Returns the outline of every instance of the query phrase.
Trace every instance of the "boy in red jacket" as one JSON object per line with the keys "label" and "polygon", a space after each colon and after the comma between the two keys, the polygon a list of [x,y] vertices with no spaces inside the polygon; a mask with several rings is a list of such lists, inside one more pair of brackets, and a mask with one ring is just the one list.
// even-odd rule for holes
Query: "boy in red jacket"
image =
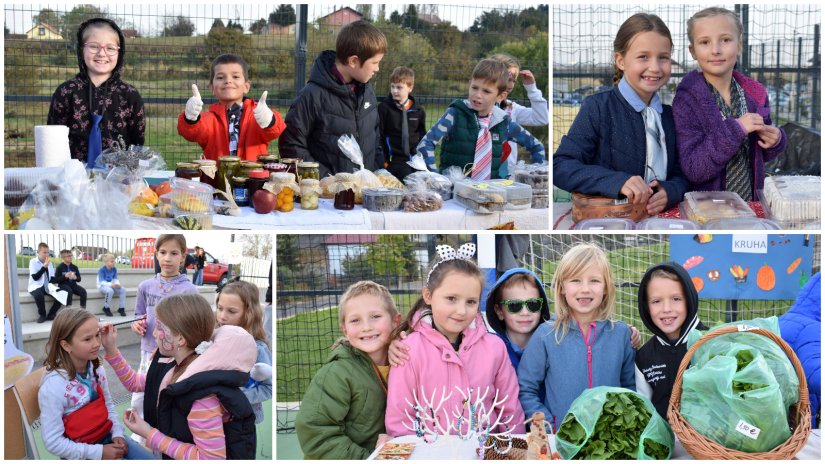
{"label": "boy in red jacket", "polygon": [[211,105],[208,112],[201,114],[203,103],[196,84],[192,85],[193,96],[187,101],[185,109],[178,117],[178,131],[186,140],[199,143],[204,152],[204,158],[215,160],[224,155],[239,156],[242,160],[255,161],[258,155],[267,154],[269,142],[277,138],[285,128],[282,116],[276,111],[270,110],[265,102],[267,91],[263,92],[258,102],[243,96],[249,92],[251,84],[248,78],[248,64],[239,56],[225,53],[214,60],[211,67],[209,87],[219,102]]}

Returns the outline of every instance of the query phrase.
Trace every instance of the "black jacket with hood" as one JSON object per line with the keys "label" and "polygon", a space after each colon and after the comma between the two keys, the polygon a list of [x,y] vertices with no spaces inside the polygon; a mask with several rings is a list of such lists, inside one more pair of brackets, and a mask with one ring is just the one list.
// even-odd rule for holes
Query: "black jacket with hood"
{"label": "black jacket with hood", "polygon": [[343,153],[337,144],[340,136],[346,134],[355,135],[363,155],[366,170],[374,171],[383,167],[384,157],[380,141],[378,107],[376,95],[371,85],[354,81],[355,87],[353,92],[351,85],[342,83],[330,72],[335,63],[335,52],[327,50],[319,55],[311,68],[309,81],[292,104],[285,118],[286,128],[279,138],[279,151],[281,156],[319,162],[320,177],[341,172],[351,173],[358,168]]}
{"label": "black jacket with hood", "polygon": [[412,103],[410,108],[406,110],[408,122],[409,136],[409,151],[405,154],[402,145],[402,133],[403,113],[390,94],[379,104],[379,124],[384,157],[389,164],[387,169],[396,177],[401,180],[416,170],[407,164],[411,155],[415,154],[416,147],[421,139],[427,133],[425,110],[415,102],[414,96],[410,95],[409,99]]}
{"label": "black jacket with hood", "polygon": [[[675,261],[654,265],[647,270],[641,281],[638,294],[639,314],[644,324],[654,336],[635,353],[637,391],[650,393],[652,403],[663,418],[667,418],[667,408],[679,366],[687,351],[688,334],[692,329],[706,330],[707,328],[698,319],[698,294],[687,271]],[[684,293],[687,313],[681,328],[679,337],[675,340],[671,340],[653,322],[648,304],[647,289],[653,272],[662,269],[678,276]]]}
{"label": "black jacket with hood", "polygon": [[[89,134],[91,130],[91,114],[95,113],[104,116],[100,124],[103,150],[112,147],[121,137],[127,146],[144,144],[145,116],[143,101],[137,89],[121,80],[121,74],[125,60],[126,45],[124,35],[115,22],[104,18],[93,18],[81,24],[77,32],[77,45],[76,52],[80,72],[73,78],[61,84],[53,94],[48,114],[47,125],[64,125],[69,127],[69,143],[72,158],[85,161],[87,157]],[[117,32],[119,39],[119,51],[116,65],[110,77],[98,87],[94,86],[89,77],[87,67],[83,57],[83,33],[91,24],[105,23]]]}

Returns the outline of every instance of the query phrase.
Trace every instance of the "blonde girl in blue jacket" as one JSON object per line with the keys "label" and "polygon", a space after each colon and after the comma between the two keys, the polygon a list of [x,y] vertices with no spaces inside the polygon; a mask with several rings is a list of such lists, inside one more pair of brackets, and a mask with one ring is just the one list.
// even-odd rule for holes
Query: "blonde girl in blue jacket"
{"label": "blonde girl in blue jacket", "polygon": [[[557,429],[573,401],[586,389],[598,386],[624,387],[635,391],[635,353],[630,343],[630,329],[626,323],[614,320],[615,290],[608,259],[604,251],[595,244],[579,244],[568,250],[562,258],[556,271],[553,285],[556,318],[539,326],[527,345],[518,368],[519,396],[526,417],[541,411]],[[542,398],[539,393],[543,383],[546,390]]]}

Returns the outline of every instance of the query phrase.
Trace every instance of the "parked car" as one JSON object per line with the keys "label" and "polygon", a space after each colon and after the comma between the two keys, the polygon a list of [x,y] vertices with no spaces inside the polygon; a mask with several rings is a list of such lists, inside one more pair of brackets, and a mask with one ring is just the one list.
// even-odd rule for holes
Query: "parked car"
{"label": "parked car", "polygon": [[27,246],[23,246],[21,250],[20,255],[25,256],[34,256],[37,254],[36,253],[32,247]]}
{"label": "parked car", "polygon": [[131,259],[129,257],[120,255],[118,256],[117,256],[115,260],[117,264],[127,264],[127,265],[131,263]]}
{"label": "parked car", "polygon": [[[214,284],[221,287],[227,283],[229,279],[229,268],[227,264],[221,263],[209,253],[205,251],[205,260],[203,272],[203,284]],[[194,260],[194,249],[190,248],[188,251],[189,256]],[[191,264],[186,268],[195,271],[195,264]]]}

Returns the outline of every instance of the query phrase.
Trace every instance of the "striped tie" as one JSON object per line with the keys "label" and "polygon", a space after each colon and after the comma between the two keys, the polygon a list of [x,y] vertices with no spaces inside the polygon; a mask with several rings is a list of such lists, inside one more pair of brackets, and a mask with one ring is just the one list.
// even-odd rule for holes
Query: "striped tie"
{"label": "striped tie", "polygon": [[474,163],[471,178],[475,181],[487,180],[491,178],[492,150],[492,142],[489,127],[490,118],[489,117],[478,117],[479,126],[480,128],[475,150]]}

